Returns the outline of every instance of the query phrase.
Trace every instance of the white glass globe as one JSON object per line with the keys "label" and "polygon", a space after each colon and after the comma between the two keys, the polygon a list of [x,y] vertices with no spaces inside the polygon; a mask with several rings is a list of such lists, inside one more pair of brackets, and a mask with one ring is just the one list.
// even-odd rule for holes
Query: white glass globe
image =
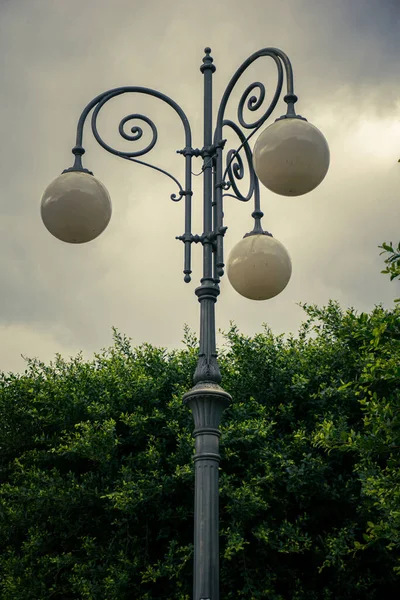
{"label": "white glass globe", "polygon": [[83,243],[91,241],[101,234],[107,226],[110,220],[112,210],[110,197],[107,190],[102,183],[90,174],[81,172],[71,171],[60,175],[46,188],[41,201],[41,214],[43,222],[49,232],[61,241],[72,243]]}
{"label": "white glass globe", "polygon": [[298,118],[285,118],[275,122],[265,129],[258,138],[255,144],[253,154],[253,162],[255,171],[260,181],[269,189],[278,194],[286,196],[297,196],[305,194],[313,190],[322,182],[329,168],[330,156],[329,148],[326,140],[322,133],[314,126],[306,121]]}
{"label": "white glass globe", "polygon": [[230,253],[227,264],[227,273],[230,283],[237,292],[248,299],[257,300],[266,300],[272,298],[282,292],[289,282],[292,270],[291,259],[283,244],[271,236],[262,234],[246,236],[234,246]]}

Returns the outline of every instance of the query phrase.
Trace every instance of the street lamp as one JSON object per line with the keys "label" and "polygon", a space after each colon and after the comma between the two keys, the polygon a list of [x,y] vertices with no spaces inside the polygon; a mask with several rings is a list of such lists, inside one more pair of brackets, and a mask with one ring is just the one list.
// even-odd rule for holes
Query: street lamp
{"label": "street lamp", "polygon": [[[212,110],[212,79],[215,68],[210,48],[206,48],[200,69],[204,76],[204,136],[202,149],[192,147],[191,125],[181,107],[169,97],[156,90],[137,86],[113,88],[97,96],[84,109],[78,122],[73,166],[67,169],[48,186],[42,197],[41,214],[45,227],[57,238],[68,243],[81,243],[93,240],[106,228],[111,216],[111,203],[107,190],[81,163],[85,151],[82,145],[83,129],[88,116],[92,111],[91,126],[94,137],[105,150],[122,158],[151,167],[172,179],[178,187],[178,193],[170,196],[175,202],[185,197],[185,231],[177,238],[184,243],[184,282],[191,281],[191,245],[200,242],[203,248],[203,275],[195,292],[200,303],[200,348],[192,388],[182,400],[191,408],[194,420],[195,454],[194,566],[193,600],[219,600],[219,511],[218,507],[219,425],[222,412],[230,404],[231,396],[220,387],[221,375],[217,360],[215,320],[215,304],[220,291],[219,284],[224,272],[223,242],[226,229],[223,222],[223,196],[231,196],[245,203],[254,197],[254,228],[233,249],[227,263],[228,278],[235,289],[248,299],[263,300],[276,296],[285,288],[291,276],[291,260],[283,245],[261,227],[259,180],[273,192],[289,196],[305,194],[315,188],[325,177],[329,164],[329,148],[323,135],[293,110],[298,97],[294,94],[292,69],[289,57],[279,49],[267,48],[252,54],[236,71],[222,96],[214,129]],[[137,121],[146,124],[152,132],[152,139],[145,148],[129,152],[116,150],[102,139],[97,128],[97,117],[104,105],[114,98],[128,92],[156,97],[171,107],[179,115],[184,131],[185,147],[177,152],[185,157],[185,186],[169,172],[138,159],[153,149],[157,141],[157,129],[153,121],[142,114],[132,113],[123,118],[119,125],[119,133],[126,140],[137,143],[143,135],[143,128],[135,124],[127,134],[125,127],[128,122]],[[225,110],[232,91],[241,75],[257,58],[270,57],[275,62],[278,78],[277,87],[270,104],[258,119],[248,123],[244,116],[245,104],[250,113],[261,109],[265,102],[265,87],[260,81],[249,85],[241,96],[237,113],[238,123],[225,118]],[[203,191],[203,233],[193,235],[191,222],[192,196],[192,160],[197,157],[202,157]],[[285,71],[287,92],[284,97],[287,107],[286,113],[261,133],[255,145],[254,157],[248,142],[272,113],[281,95]],[[227,151],[224,162],[225,139],[222,134],[224,127],[230,128],[239,138],[238,148]],[[237,186],[246,173],[242,155],[247,163],[249,179],[247,195]]]}

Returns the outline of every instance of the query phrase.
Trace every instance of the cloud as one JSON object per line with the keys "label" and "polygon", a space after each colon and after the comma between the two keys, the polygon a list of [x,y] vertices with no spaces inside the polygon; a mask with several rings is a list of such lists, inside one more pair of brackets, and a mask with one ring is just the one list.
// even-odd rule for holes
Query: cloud
{"label": "cloud", "polygon": [[[184,322],[198,330],[198,303],[193,292],[201,276],[201,247],[193,247],[193,284],[183,284],[183,246],[173,238],[184,231],[183,202],[175,204],[168,200],[176,185],[161,175],[106,154],[85,130],[85,163],[109,189],[113,202],[113,217],[105,234],[86,246],[68,246],[52,238],[40,223],[39,200],[46,185],[71,163],[77,118],[88,101],[102,91],[121,85],[153,86],[180,102],[192,123],[194,146],[202,147],[202,76],[199,70],[204,46],[211,45],[217,69],[214,79],[215,111],[229,78],[245,58],[260,47],[279,46],[292,58],[299,111],[323,131],[331,147],[331,169],[322,185],[306,197],[286,200],[264,190],[261,195],[266,225],[288,248],[293,260],[293,278],[283,295],[267,303],[251,303],[235,294],[225,277],[217,309],[219,327],[226,328],[232,318],[247,333],[258,331],[265,320],[277,331],[295,331],[303,315],[296,302],[302,301],[323,303],[332,297],[366,311],[379,301],[389,305],[399,290],[379,273],[383,263],[376,246],[386,239],[398,240],[399,206],[399,96],[398,71],[400,11],[395,1],[293,0],[282,3],[263,0],[248,0],[245,11],[240,0],[219,1],[206,10],[194,0],[105,1],[95,0],[61,2],[20,0],[0,3],[1,98],[0,123],[0,257],[1,292],[0,307],[3,347],[0,369],[23,369],[20,353],[48,358],[55,352],[70,353],[81,347],[87,355],[110,343],[113,324],[134,339],[172,347],[180,343]],[[184,146],[181,126],[170,108],[153,99],[138,97],[120,98],[106,107],[98,125],[107,142],[127,147],[117,134],[118,122],[126,115],[137,111],[152,117],[159,130],[159,142],[147,159],[183,180],[183,161],[174,151]],[[225,254],[251,226],[251,207],[227,198],[225,205],[227,232]],[[273,62],[263,58],[249,69],[234,92],[227,114],[235,118],[237,101],[247,84],[257,79],[265,82],[270,99],[277,81]],[[201,177],[194,177],[193,233],[202,233]],[[201,160],[194,161],[195,173],[201,170]]]}

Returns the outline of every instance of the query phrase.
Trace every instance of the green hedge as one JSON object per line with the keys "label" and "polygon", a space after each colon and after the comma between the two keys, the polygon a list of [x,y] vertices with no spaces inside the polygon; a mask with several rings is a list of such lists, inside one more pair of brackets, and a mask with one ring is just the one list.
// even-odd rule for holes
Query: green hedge
{"label": "green hedge", "polygon": [[[386,310],[378,306],[369,314],[342,311],[333,301],[325,308],[305,306],[307,318],[296,337],[275,336],[267,329],[253,337],[245,337],[232,325],[220,354],[223,385],[235,401],[224,413],[221,429],[220,515],[221,537],[221,600],[322,600],[397,598],[400,581],[400,309]],[[182,405],[182,394],[189,389],[196,361],[196,339],[186,330],[186,349],[172,352],[145,344],[134,349],[128,339],[114,331],[114,346],[86,362],[80,356],[66,361],[59,357],[48,366],[37,360],[29,360],[24,374],[1,374],[0,386],[0,597],[5,600],[85,599],[100,600],[187,600],[191,599],[193,536],[193,425],[190,411]]]}

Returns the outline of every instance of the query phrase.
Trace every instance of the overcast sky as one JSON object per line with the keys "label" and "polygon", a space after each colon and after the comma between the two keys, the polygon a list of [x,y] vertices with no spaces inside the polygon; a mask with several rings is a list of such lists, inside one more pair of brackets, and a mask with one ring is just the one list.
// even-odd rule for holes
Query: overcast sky
{"label": "overcast sky", "polygon": [[[252,302],[239,296],[224,277],[217,309],[217,326],[226,330],[231,319],[247,334],[258,332],[266,321],[275,333],[296,331],[304,315],[297,302],[324,304],[331,298],[365,312],[379,302],[391,307],[400,287],[379,273],[383,267],[378,247],[383,241],[400,240],[400,45],[400,6],[397,0],[219,0],[209,3],[179,0],[0,0],[0,184],[0,280],[0,370],[24,370],[21,354],[49,361],[57,351],[66,357],[82,350],[87,357],[112,343],[112,325],[133,339],[134,344],[147,342],[172,348],[180,345],[184,322],[198,332],[199,306],[194,291],[201,276],[201,247],[194,246],[193,282],[183,284],[183,245],[174,239],[184,228],[183,203],[172,203],[169,197],[177,188],[162,175],[114,157],[98,146],[87,128],[85,164],[108,187],[113,203],[113,217],[105,233],[87,245],[69,245],[54,239],[42,225],[39,209],[43,189],[65,168],[71,166],[76,123],[84,106],[97,94],[119,85],[142,85],[158,89],[179,102],[191,121],[195,147],[202,147],[202,76],[199,70],[205,47],[210,45],[217,69],[214,79],[214,109],[235,69],[253,52],[267,46],[281,47],[292,60],[299,112],[324,133],[331,150],[331,168],[325,180],[313,193],[297,198],[283,198],[263,189],[264,226],[287,247],[293,262],[292,280],[281,296],[266,302]],[[183,159],[174,152],[184,146],[181,126],[171,110],[152,99],[132,96],[116,100],[102,111],[100,130],[108,142],[127,148],[116,133],[119,120],[129,113],[141,112],[154,119],[159,130],[159,142],[147,159],[183,178]],[[252,226],[250,205],[226,198],[226,253]],[[276,74],[271,60],[261,59],[240,82],[226,115],[235,119],[238,98],[248,84],[256,80],[264,82],[270,96],[276,88]],[[201,233],[201,178],[195,178],[193,233]],[[285,112],[282,99],[271,119]],[[194,161],[194,170],[199,171],[202,163]]]}

